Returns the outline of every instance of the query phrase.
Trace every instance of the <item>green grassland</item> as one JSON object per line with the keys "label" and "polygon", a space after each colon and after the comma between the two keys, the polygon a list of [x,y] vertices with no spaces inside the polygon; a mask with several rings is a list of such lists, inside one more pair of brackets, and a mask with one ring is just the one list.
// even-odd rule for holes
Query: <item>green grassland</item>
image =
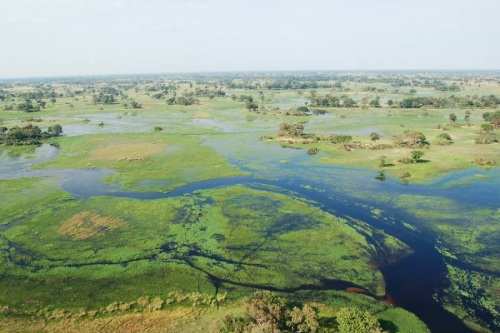
{"label": "green grassland", "polygon": [[54,183],[54,181],[48,178],[17,178],[15,179],[4,179],[0,180],[0,185],[2,189],[2,214],[0,218],[0,225],[18,222],[47,207],[73,199],[68,194],[60,190]]}
{"label": "green grassland", "polygon": [[[102,134],[98,135],[66,137],[60,138],[61,152],[57,158],[37,166],[39,168],[98,168],[115,170],[116,174],[110,175],[105,181],[110,182],[118,182],[124,190],[134,188],[142,191],[162,191],[166,192],[191,182],[221,177],[227,177],[242,174],[237,168],[229,164],[227,158],[216,153],[212,148],[200,144],[204,141],[197,136],[175,135],[163,133],[133,134]],[[152,181],[161,181],[160,185],[136,187],[143,180]]]}
{"label": "green grassland", "polygon": [[[447,116],[455,110],[427,110],[427,115],[422,115],[422,111],[418,110],[386,109],[351,110],[333,109],[325,116],[297,117],[282,120],[289,123],[298,122],[304,123],[304,133],[313,133],[323,138],[319,142],[303,144],[298,140],[275,137],[277,131],[268,133],[274,139],[265,141],[274,142],[286,146],[306,149],[310,147],[318,148],[321,153],[316,157],[318,162],[332,165],[353,166],[381,170],[394,177],[399,177],[405,172],[409,172],[412,176],[405,181],[416,182],[428,181],[437,176],[449,172],[474,167],[476,159],[484,158],[490,160],[497,161],[500,154],[500,148],[498,144],[483,145],[474,143],[474,139],[478,137],[480,130],[479,114],[487,110],[476,111],[474,116],[477,120],[470,125],[460,122],[453,126],[447,125]],[[425,154],[420,163],[404,164],[398,160],[411,156],[411,152],[415,148],[403,148],[399,147],[379,149],[371,148],[377,145],[393,145],[392,136],[408,129],[423,133],[430,144],[421,149]],[[359,143],[353,149],[345,150],[341,145],[329,143],[325,137],[331,134],[344,134],[353,136],[353,142]],[[453,141],[450,145],[439,145],[438,134],[446,133],[450,135]],[[382,136],[375,144],[370,139],[370,132],[375,132]],[[386,166],[380,168],[379,161],[383,156]],[[439,123],[441,128],[436,128]]]}
{"label": "green grassland", "polygon": [[[209,277],[220,279],[224,284],[288,290],[305,285],[320,285],[323,279],[348,281],[379,295],[384,295],[384,283],[380,272],[373,266],[374,248],[346,221],[318,210],[304,202],[281,195],[238,186],[204,191],[188,196],[148,201],[141,200],[98,197],[83,201],[76,200],[52,205],[3,233],[2,273],[4,277],[0,283],[3,290],[1,304],[22,307],[31,303],[43,307],[52,305],[77,308],[90,308],[118,301],[128,301],[144,296],[159,296],[167,292],[181,290],[185,292],[195,289],[209,294],[215,292]],[[408,251],[403,244],[385,235],[386,247],[399,254]],[[147,276],[148,284],[139,288],[133,287]],[[16,284],[12,281],[24,281],[32,286],[28,292],[24,283]],[[357,228],[370,228],[359,223]],[[68,287],[71,297],[63,292]],[[90,218],[87,212],[92,212],[95,218]]]}
{"label": "green grassland", "polygon": [[[354,306],[370,311],[386,324],[388,332],[426,332],[423,324],[412,314],[367,296],[332,290],[304,291],[304,286],[322,288],[325,281],[340,280],[367,290],[371,295],[384,296],[385,282],[379,269],[381,253],[390,254],[389,263],[412,251],[402,242],[356,219],[343,220],[320,209],[317,204],[288,194],[252,189],[241,185],[196,191],[182,196],[151,200],[110,197],[75,198],[60,189],[61,176],[44,177],[0,179],[1,194],[0,207],[0,307],[4,316],[0,323],[12,331],[39,331],[45,324],[53,331],[93,331],[97,325],[128,323],[139,330],[193,331],[208,326],[226,313],[241,313],[241,299],[257,289],[269,289],[284,292],[289,298],[313,304],[321,316],[328,317],[341,307]],[[285,177],[313,165],[351,167],[380,172],[400,182],[431,184],[442,174],[477,167],[475,160],[483,158],[500,164],[500,144],[474,144],[481,130],[482,114],[493,108],[444,109],[440,108],[405,109],[385,104],[390,98],[396,102],[411,96],[444,97],[500,94],[500,85],[486,77],[482,82],[464,81],[460,91],[438,91],[430,87],[416,86],[417,93],[410,93],[411,86],[396,87],[385,81],[360,82],[355,75],[352,80],[342,83],[343,88],[315,88],[316,95],[348,96],[359,103],[358,108],[310,107],[324,110],[326,114],[290,115],[297,107],[309,105],[310,89],[286,89],[280,90],[225,88],[225,80],[161,80],[135,83],[111,81],[86,84],[51,84],[58,97],[39,112],[3,111],[6,106],[24,102],[18,94],[39,89],[25,84],[1,87],[4,94],[12,94],[0,103],[0,125],[9,128],[31,123],[45,130],[53,124],[62,124],[64,134],[46,141],[59,146],[59,156],[30,167],[40,172],[81,169],[111,169],[104,182],[128,191],[166,193],[198,181],[246,175],[274,178]],[[448,287],[438,297],[445,307],[470,323],[483,325],[468,308],[468,303],[490,311],[498,327],[498,212],[478,206],[465,207],[445,198],[370,192],[370,183],[361,188],[347,184],[342,188],[351,198],[387,204],[414,217],[418,224],[407,224],[410,231],[431,233],[448,266]],[[392,145],[392,136],[405,130],[422,132],[430,143],[421,149],[425,154],[418,163],[403,164],[399,160],[411,156],[411,148],[389,147],[373,150],[374,145]],[[307,143],[276,136],[280,123],[303,123],[304,132],[319,135],[319,142]],[[168,105],[165,99],[215,87],[225,90],[226,97],[195,96],[198,102],[192,105]],[[113,104],[93,104],[91,89],[118,88],[122,93]],[[0,160],[31,155],[33,147],[0,147]],[[325,140],[331,134],[351,135],[354,143],[349,150]],[[152,96],[160,83],[176,87],[159,100]],[[239,95],[250,95],[260,108],[256,112],[248,110]],[[269,78],[233,80],[264,87]],[[299,162],[289,162],[290,150],[280,147],[297,148],[293,151],[305,158]],[[441,146],[437,135],[448,133],[454,143]],[[365,101],[379,96],[382,107],[367,107]],[[386,212],[373,207],[375,217],[384,221]],[[275,166],[289,163],[298,169],[281,170]],[[371,131],[382,136],[375,144],[370,138]],[[456,124],[449,124],[449,113],[457,114]],[[162,316],[162,327],[148,324]],[[318,148],[319,154],[309,156],[306,149]],[[323,175],[311,175],[311,181],[319,181]],[[457,82],[458,78],[445,78],[447,84]],[[470,121],[464,121],[465,111],[470,111]],[[142,107],[131,110],[132,100]],[[367,91],[366,86],[375,87],[379,91]],[[181,301],[168,301],[175,294]],[[461,185],[449,182],[442,187]],[[145,317],[139,320],[134,311]]]}
{"label": "green grassland", "polygon": [[[46,317],[36,318],[29,321],[12,316],[4,318],[0,323],[0,329],[10,332],[27,332],[45,330],[62,333],[78,331],[83,333],[101,331],[111,332],[125,329],[136,332],[172,332],[176,333],[189,332],[217,332],[215,323],[226,315],[241,315],[245,312],[242,300],[230,301],[219,298],[217,307],[200,304],[199,298],[202,294],[184,295],[177,293],[172,295],[162,303],[159,298],[152,300],[141,299],[141,305],[135,303],[131,306],[135,311],[115,309],[112,314],[91,316],[85,312],[81,312],[79,317],[74,317],[62,312],[50,312],[46,314],[58,316],[58,320],[52,320]],[[316,309],[320,322],[332,322],[337,311],[347,306],[356,307],[375,314],[384,329],[388,332],[413,333],[430,332],[416,316],[400,308],[395,308],[362,295],[339,292],[326,291],[320,294],[310,293],[300,293],[290,300],[297,300],[302,303],[306,302]],[[195,298],[199,301],[198,305],[193,305]],[[289,297],[285,293],[280,296]],[[173,300],[177,297],[180,302]],[[149,307],[153,303],[155,307]]]}

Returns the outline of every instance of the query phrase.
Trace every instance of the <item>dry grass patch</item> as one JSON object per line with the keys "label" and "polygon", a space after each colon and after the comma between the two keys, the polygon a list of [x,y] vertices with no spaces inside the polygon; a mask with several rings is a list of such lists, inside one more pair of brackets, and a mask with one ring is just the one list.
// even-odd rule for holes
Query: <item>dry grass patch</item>
{"label": "dry grass patch", "polygon": [[75,240],[83,240],[114,230],[123,228],[126,226],[126,222],[121,219],[109,216],[102,216],[93,211],[86,211],[74,215],[63,223],[59,229],[60,236],[69,237]]}
{"label": "dry grass patch", "polygon": [[210,118],[210,115],[208,113],[204,112],[199,112],[195,114],[194,113],[193,118],[199,118],[206,119]]}
{"label": "dry grass patch", "polygon": [[94,160],[117,161],[126,161],[143,160],[148,157],[163,151],[165,150],[166,146],[162,144],[148,143],[136,143],[134,144],[124,144],[107,146],[98,148],[94,150],[90,153],[90,158]]}
{"label": "dry grass patch", "polygon": [[138,313],[121,315],[89,320],[90,319],[66,319],[50,321],[46,321],[41,319],[29,319],[10,317],[0,320],[0,331],[5,332],[18,333],[39,332],[72,333],[76,332],[87,333],[110,333],[114,332],[133,333],[141,333],[145,332],[154,333],[173,332],[171,333],[187,332],[204,331],[208,323],[204,322],[200,323],[200,317],[203,311],[193,308],[180,308],[171,310],[144,314]]}

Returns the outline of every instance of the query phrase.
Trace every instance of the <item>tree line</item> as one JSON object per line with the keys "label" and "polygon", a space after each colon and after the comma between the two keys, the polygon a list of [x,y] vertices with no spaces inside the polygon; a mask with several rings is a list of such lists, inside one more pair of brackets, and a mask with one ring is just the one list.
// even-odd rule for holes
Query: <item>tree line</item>
{"label": "tree line", "polygon": [[307,304],[302,304],[298,302],[290,302],[274,293],[267,291],[259,291],[244,300],[244,316],[226,315],[223,319],[218,321],[212,329],[211,332],[228,333],[250,333],[254,332],[271,333],[294,332],[314,333],[319,332],[330,333],[328,332],[353,333],[384,333],[383,328],[377,318],[368,312],[355,307],[348,307],[340,308],[335,314],[333,318],[320,318],[314,308]]}
{"label": "tree line", "polygon": [[9,129],[6,127],[0,127],[0,144],[9,145],[36,145],[40,144],[42,140],[49,138],[58,136],[62,134],[63,132],[62,126],[58,124],[55,124],[49,127],[46,131],[42,131],[39,127],[32,124],[22,127],[16,126]]}

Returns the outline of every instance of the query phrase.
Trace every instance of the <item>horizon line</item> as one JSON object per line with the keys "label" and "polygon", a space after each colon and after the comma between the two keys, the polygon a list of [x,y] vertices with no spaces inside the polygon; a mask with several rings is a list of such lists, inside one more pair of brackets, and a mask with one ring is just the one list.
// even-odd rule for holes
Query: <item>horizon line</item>
{"label": "horizon line", "polygon": [[364,72],[368,73],[385,72],[411,72],[415,73],[440,72],[472,72],[500,72],[500,68],[494,69],[456,69],[449,68],[451,69],[313,69],[277,70],[242,70],[200,71],[156,72],[117,73],[87,74],[73,74],[51,75],[20,76],[4,77],[0,77],[0,81],[21,80],[50,79],[88,78],[99,77],[116,77],[141,76],[181,75],[206,74],[229,74],[258,73],[321,73],[319,72],[327,73],[342,72],[340,73],[356,72],[360,73]]}

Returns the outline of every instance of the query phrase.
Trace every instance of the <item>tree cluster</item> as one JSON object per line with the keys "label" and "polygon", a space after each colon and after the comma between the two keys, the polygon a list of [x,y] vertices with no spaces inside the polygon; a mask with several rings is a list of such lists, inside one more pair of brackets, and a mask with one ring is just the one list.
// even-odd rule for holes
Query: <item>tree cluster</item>
{"label": "tree cluster", "polygon": [[395,146],[400,147],[419,148],[423,147],[428,144],[425,136],[423,133],[409,130],[404,131],[396,134],[392,136]]}
{"label": "tree cluster", "polygon": [[352,107],[356,107],[358,103],[351,98],[345,95],[344,95],[339,98],[328,94],[324,96],[317,96],[312,90],[309,98],[311,106],[334,107],[345,107],[347,108]]}
{"label": "tree cluster", "polygon": [[57,124],[50,126],[46,132],[43,132],[39,127],[32,124],[22,127],[15,126],[10,129],[4,127],[0,127],[0,144],[11,145],[37,145],[41,143],[41,140],[52,137],[60,135],[63,131],[61,125]]}
{"label": "tree cluster", "polygon": [[314,308],[306,304],[292,303],[274,293],[267,291],[260,291],[245,299],[244,310],[245,308],[244,316],[240,317],[239,316],[227,315],[216,324],[212,332],[229,333],[251,333],[255,332],[266,333],[299,332],[307,333],[324,332],[357,333],[383,333],[382,328],[376,317],[365,311],[355,308],[342,308],[336,312],[334,318],[319,318]]}
{"label": "tree cluster", "polygon": [[279,131],[277,135],[281,137],[299,137],[303,134],[304,126],[301,124],[295,124],[281,123],[279,127]]}
{"label": "tree cluster", "polygon": [[484,121],[485,121],[491,124],[497,128],[499,128],[500,126],[500,111],[497,111],[493,112],[485,112],[482,116]]}
{"label": "tree cluster", "polygon": [[448,97],[408,97],[399,102],[399,107],[404,108],[420,108],[424,107],[441,108],[494,108],[498,105],[500,105],[500,98],[494,95],[482,96],[455,96],[453,95]]}
{"label": "tree cluster", "polygon": [[114,95],[101,93],[98,95],[93,95],[92,98],[92,104],[112,104],[116,102]]}
{"label": "tree cluster", "polygon": [[195,98],[190,94],[186,94],[188,95],[176,96],[172,97],[168,99],[167,100],[167,104],[170,105],[182,105],[187,106],[197,104],[199,103],[199,100]]}

